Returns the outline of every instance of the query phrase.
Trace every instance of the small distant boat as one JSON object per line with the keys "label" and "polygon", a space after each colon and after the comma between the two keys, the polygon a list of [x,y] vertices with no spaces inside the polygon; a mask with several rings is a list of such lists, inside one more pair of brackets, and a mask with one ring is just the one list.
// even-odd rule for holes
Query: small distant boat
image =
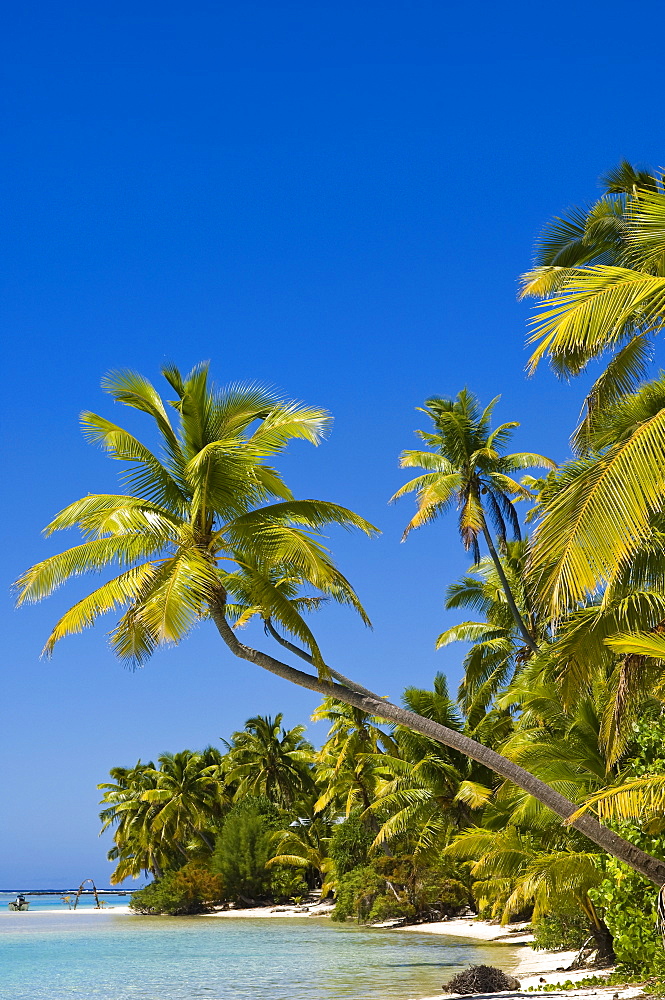
{"label": "small distant boat", "polygon": [[22,900],[18,900],[9,902],[8,906],[9,910],[14,912],[21,911],[28,911],[29,907],[29,902]]}

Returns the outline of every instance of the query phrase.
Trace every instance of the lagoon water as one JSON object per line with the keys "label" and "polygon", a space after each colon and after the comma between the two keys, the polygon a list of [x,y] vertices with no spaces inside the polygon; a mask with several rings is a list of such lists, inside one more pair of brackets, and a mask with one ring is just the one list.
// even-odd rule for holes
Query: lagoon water
{"label": "lagoon water", "polygon": [[183,918],[146,917],[108,912],[53,912],[43,908],[27,913],[0,912],[0,997],[15,1000],[188,1000],[356,1000],[404,1000],[439,993],[442,983],[468,964],[496,961],[496,948],[451,938],[335,924],[323,918],[222,919],[211,917]]}

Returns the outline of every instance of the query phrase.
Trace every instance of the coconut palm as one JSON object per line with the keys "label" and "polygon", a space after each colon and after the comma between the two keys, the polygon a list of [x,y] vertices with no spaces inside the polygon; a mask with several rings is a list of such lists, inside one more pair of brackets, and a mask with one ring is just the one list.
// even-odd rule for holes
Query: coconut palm
{"label": "coconut palm", "polygon": [[332,874],[333,864],[329,856],[329,847],[332,825],[324,815],[320,814],[311,818],[299,819],[291,823],[287,829],[277,831],[274,835],[274,844],[275,856],[268,861],[266,867],[277,865],[286,865],[302,869],[308,882],[309,889],[320,888],[321,898],[325,898],[334,887],[334,882]]}
{"label": "coconut palm", "polygon": [[[445,606],[448,610],[468,608],[477,614],[475,619],[462,622],[445,630],[437,639],[436,648],[442,648],[455,642],[472,643],[463,660],[464,672],[458,694],[458,700],[469,722],[472,726],[483,717],[497,693],[510,682],[529,659],[531,652],[526,645],[507,604],[503,587],[492,560],[485,557],[461,579],[447,587]],[[540,644],[545,638],[524,584],[527,553],[527,542],[507,542],[502,563],[510,588],[523,620],[528,623],[530,634],[535,636]]]}
{"label": "coconut palm", "polygon": [[[326,698],[311,716],[313,721],[326,720],[331,724],[326,741],[316,758],[316,781],[321,792],[315,807],[319,812],[326,809],[333,803],[342,808],[347,819],[358,807],[367,811],[376,795],[379,778],[379,767],[382,754],[396,752],[396,745],[393,737],[380,726],[381,720],[353,706],[332,698]],[[376,832],[379,828],[370,818],[370,823]]]}
{"label": "coconut palm", "polygon": [[653,529],[653,519],[660,513],[665,493],[665,373],[604,411],[591,437],[594,450],[589,456],[567,464],[549,479],[539,498],[539,522],[534,532],[530,563],[530,574],[535,597],[546,614],[558,620],[586,599],[595,597],[612,585],[617,575],[625,573],[626,566],[648,541]]}
{"label": "coconut palm", "polygon": [[417,495],[418,510],[405,529],[404,539],[412,529],[428,523],[455,505],[459,512],[459,532],[465,549],[471,550],[476,563],[480,561],[479,536],[483,536],[501,582],[510,611],[527,646],[536,654],[538,647],[518,608],[490,529],[491,523],[501,544],[504,548],[510,531],[516,539],[520,537],[520,526],[513,500],[530,498],[530,492],[512,477],[520,470],[536,467],[555,468],[554,463],[542,456],[532,453],[503,454],[516,422],[504,423],[491,432],[490,421],[498,396],[482,412],[477,398],[464,388],[454,400],[435,397],[428,400],[422,410],[434,423],[434,432],[417,431],[418,436],[430,446],[431,450],[403,451],[400,460],[401,467],[420,467],[426,471],[400,488],[392,497],[392,501],[414,491]]}
{"label": "coconut palm", "polygon": [[206,757],[187,749],[176,754],[166,753],[159,756],[159,768],[147,772],[147,777],[154,779],[155,787],[146,790],[142,796],[143,800],[157,807],[151,822],[152,830],[168,843],[186,844],[193,839],[201,841],[210,853],[214,848],[214,837],[224,813],[230,804],[230,799],[220,774],[220,765],[216,763],[208,764]]}
{"label": "coconut palm", "polygon": [[604,195],[589,208],[575,208],[551,222],[537,243],[535,267],[523,276],[523,295],[542,299],[534,320],[530,342],[538,344],[530,362],[532,372],[546,355],[555,371],[564,378],[583,372],[591,361],[609,353],[611,360],[587,397],[585,418],[575,437],[578,445],[584,451],[598,412],[634,389],[644,375],[652,355],[651,336],[659,331],[665,317],[664,299],[665,287],[665,190],[661,178],[623,163],[603,177]]}
{"label": "coconut palm", "polygon": [[605,193],[596,205],[553,222],[537,248],[536,268],[524,276],[524,294],[541,298],[531,340],[539,343],[530,362],[533,370],[546,355],[557,372],[566,378],[584,372],[591,361],[608,354],[611,360],[587,396],[584,419],[574,438],[581,460],[562,469],[546,491],[543,523],[536,532],[534,553],[535,587],[542,593],[543,605],[555,619],[578,604],[584,597],[601,591],[615,568],[624,565],[647,534],[651,517],[661,509],[665,486],[662,457],[665,446],[665,417],[663,376],[638,389],[651,360],[653,335],[659,332],[665,319],[665,189],[662,178],[623,163],[605,178]]}
{"label": "coconut palm", "polygon": [[154,762],[143,763],[139,760],[133,768],[116,767],[110,770],[111,781],[97,786],[104,793],[101,802],[105,807],[99,815],[103,825],[100,834],[113,827],[114,846],[108,852],[108,859],[118,863],[110,878],[111,884],[118,884],[128,877],[139,877],[143,871],[150,872],[154,877],[159,877],[176,862],[178,848],[173,844],[168,843],[156,833],[152,824],[158,809],[144,798],[144,793],[156,786]]}
{"label": "coconut palm", "polygon": [[665,620],[665,534],[662,529],[662,517],[652,521],[650,532],[632,558],[616,569],[602,596],[577,608],[560,623],[549,650],[563,702],[566,707],[574,705],[581,691],[589,691],[598,676],[604,677],[607,694],[601,733],[602,741],[609,760],[613,763],[621,756],[632,733],[632,726],[646,702],[655,697],[662,701],[665,694],[665,649],[660,638]]}
{"label": "coconut palm", "polygon": [[225,772],[228,781],[237,785],[236,800],[245,796],[264,796],[281,808],[291,807],[299,799],[313,791],[314,785],[312,770],[314,755],[313,747],[303,738],[305,727],[300,725],[287,730],[282,727],[283,714],[279,712],[275,718],[261,715],[248,719],[243,730],[234,733],[230,742],[222,740],[226,747]]}
{"label": "coconut palm", "polygon": [[[565,821],[575,812],[576,804],[486,746],[443,725],[401,707],[350,680],[334,682],[303,615],[271,584],[270,573],[280,566],[284,574],[302,580],[319,593],[361,609],[358,598],[314,533],[329,523],[358,528],[370,534],[375,530],[361,517],[336,504],[320,501],[294,501],[279,474],[263,462],[297,436],[317,443],[326,425],[327,414],[282,401],[258,387],[232,387],[222,392],[209,384],[206,366],[200,366],[184,379],[173,366],[163,371],[176,396],[177,430],[172,426],[166,405],[149,381],[131,371],[114,375],[104,382],[116,400],[151,415],[162,441],[163,459],[123,429],[99,416],[84,414],[84,428],[116,458],[130,463],[125,483],[132,492],[122,495],[90,495],[64,509],[51,523],[47,532],[78,526],[86,541],[32,567],[18,580],[19,602],[42,600],[71,577],[120,567],[123,571],[74,605],[58,622],[47,642],[48,653],[63,636],[82,631],[105,613],[125,609],[112,636],[112,646],[119,658],[143,664],[159,646],[179,641],[200,621],[210,617],[231,654],[303,687],[414,730],[455,749],[533,793]],[[233,602],[234,568],[246,552],[245,566],[259,563],[256,585],[262,594],[261,607],[307,648],[299,652],[316,670],[299,669],[240,641],[226,614],[226,605]],[[585,835],[657,883],[665,883],[665,865],[636,848],[586,815],[573,822]]]}
{"label": "coconut palm", "polygon": [[[395,750],[380,759],[381,780],[371,810],[383,820],[375,841],[376,845],[407,837],[410,852],[416,855],[436,852],[449,838],[451,832],[468,824],[475,810],[487,804],[492,791],[479,779],[487,779],[491,772],[483,772],[466,757],[406,728],[397,727],[395,734]],[[460,733],[464,728],[464,721],[449,695],[445,676],[439,672],[434,679],[433,691],[411,687],[404,692],[404,703],[412,710]]]}
{"label": "coconut palm", "polygon": [[[563,704],[557,680],[549,680],[535,662],[527,666],[499,698],[498,705],[509,704],[519,711],[513,731],[501,747],[501,752],[573,800],[582,801],[606,784],[609,776],[616,772],[616,767],[608,758],[602,741],[602,720],[609,695],[604,673],[600,670],[591,689],[579,689],[575,702],[566,708]],[[511,821],[540,827],[558,827],[555,817],[536,800],[511,784],[504,784],[497,797],[510,805]]]}
{"label": "coconut palm", "polygon": [[493,914],[504,923],[532,903],[534,919],[558,908],[578,907],[586,916],[601,958],[613,961],[612,936],[589,896],[589,891],[600,884],[604,876],[597,863],[597,856],[581,849],[575,842],[548,844],[541,839],[510,825],[501,830],[472,829],[462,834],[443,851],[444,856],[461,860],[473,860],[474,891],[481,907],[491,906]]}
{"label": "coconut palm", "polygon": [[115,653],[134,664],[142,664],[159,644],[180,641],[210,610],[212,594],[225,605],[238,580],[232,569],[242,558],[244,574],[256,574],[255,585],[273,618],[308,645],[315,659],[320,659],[317,644],[305,620],[261,569],[290,571],[333,599],[351,604],[362,613],[358,598],[314,535],[323,524],[335,523],[372,533],[376,530],[363,519],[338,505],[313,500],[295,501],[279,474],[264,461],[298,437],[317,444],[330,421],[325,411],[282,400],[259,386],[230,386],[221,391],[209,384],[207,366],[199,365],[184,379],[173,366],[162,370],[177,398],[173,405],[179,417],[179,432],[173,429],[166,405],[148,380],[130,371],[112,374],[102,383],[116,401],[151,415],[159,432],[163,454],[160,458],[124,429],[95,414],[83,413],[83,433],[129,467],[123,478],[131,495],[92,494],[67,506],[47,527],[46,534],[78,526],[86,541],[34,566],[19,580],[20,602],[40,600],[72,577],[118,565],[124,571],[75,604],[57,623],[45,646],[47,655],[62,637],[85,629],[106,612],[127,607],[110,640]]}

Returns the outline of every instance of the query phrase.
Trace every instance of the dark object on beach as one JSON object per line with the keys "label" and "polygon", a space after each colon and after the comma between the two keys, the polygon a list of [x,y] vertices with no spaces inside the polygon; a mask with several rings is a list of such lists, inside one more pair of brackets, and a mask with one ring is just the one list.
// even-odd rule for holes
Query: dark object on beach
{"label": "dark object on beach", "polygon": [[500,969],[485,965],[478,965],[470,967],[452,978],[448,983],[443,984],[442,989],[450,993],[466,994],[481,993],[492,993],[520,988],[520,982],[515,978],[506,974]]}

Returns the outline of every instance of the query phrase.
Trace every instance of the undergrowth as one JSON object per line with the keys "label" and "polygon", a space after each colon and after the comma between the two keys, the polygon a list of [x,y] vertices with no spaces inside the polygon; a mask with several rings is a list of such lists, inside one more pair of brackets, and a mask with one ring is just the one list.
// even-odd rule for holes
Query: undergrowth
{"label": "undergrowth", "polygon": [[577,981],[567,980],[559,984],[549,984],[528,988],[528,992],[543,992],[552,993],[574,989],[581,989],[589,987],[630,986],[640,985],[646,994],[658,997],[665,997],[665,979],[660,976],[644,978],[643,976],[618,971],[606,976],[590,976]]}

